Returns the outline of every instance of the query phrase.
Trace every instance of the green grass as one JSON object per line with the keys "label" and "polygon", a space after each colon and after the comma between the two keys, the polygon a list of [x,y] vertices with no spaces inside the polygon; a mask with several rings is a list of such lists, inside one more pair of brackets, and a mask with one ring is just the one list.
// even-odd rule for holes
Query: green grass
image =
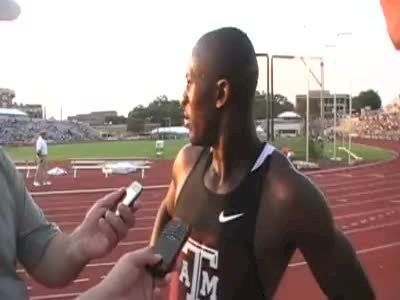
{"label": "green grass", "polygon": [[[49,160],[67,160],[71,158],[81,158],[104,157],[108,158],[117,157],[142,157],[155,158],[155,141],[112,141],[108,142],[85,143],[73,144],[69,144],[49,145]],[[35,160],[34,146],[27,147],[6,147],[6,150],[14,160]],[[173,159],[176,155],[180,148],[188,142],[187,140],[166,140],[164,146],[164,159]]]}
{"label": "green grass", "polygon": [[[49,145],[50,156],[50,160],[66,160],[72,158],[105,157],[111,158],[114,157],[142,157],[155,158],[155,141],[112,141],[108,142],[85,143],[75,144]],[[352,144],[352,152],[368,161],[373,161],[386,160],[391,158],[393,154],[391,152],[381,149],[358,144]],[[278,149],[286,146],[290,147],[296,154],[296,159],[305,159],[305,140],[302,136],[295,138],[283,138],[272,142]],[[6,147],[6,149],[14,160],[33,160],[35,157],[34,146],[26,147]],[[188,142],[187,140],[166,140],[165,143],[164,159],[174,159],[180,148]],[[333,147],[332,143],[326,143],[324,151],[324,157],[328,158],[333,156]],[[347,153],[337,149],[337,155],[347,162]],[[337,148],[342,147],[342,141],[337,139]],[[314,160],[311,154],[310,159]]]}
{"label": "green grass", "polygon": [[[355,144],[351,143],[351,152],[362,158],[366,161],[383,161],[388,160],[392,158],[394,154],[392,152],[384,150],[380,148],[373,147],[360,144]],[[336,155],[341,158],[346,162],[348,158],[348,154],[342,150],[339,149],[339,147],[342,147],[342,141],[337,141]],[[327,148],[325,152],[325,157],[332,157],[334,152],[334,148],[333,143],[329,143]],[[348,148],[348,145],[345,141],[344,146],[346,148]]]}
{"label": "green grass", "polygon": [[[391,159],[393,157],[393,153],[380,148],[373,147],[360,144],[352,143],[351,146],[351,152],[362,158],[366,161],[378,161]],[[293,150],[296,154],[296,159],[304,160],[306,156],[305,143],[305,137],[297,137],[295,138],[283,138],[275,141],[274,145],[280,148],[287,146]],[[336,144],[336,156],[341,158],[346,163],[348,159],[348,155],[345,151],[338,149],[343,146],[348,149],[347,140],[343,143],[341,139],[337,139]],[[323,159],[328,159],[333,157],[334,151],[333,152],[334,146],[332,142],[326,142],[324,148]],[[310,159],[313,160],[313,158],[310,150]]]}

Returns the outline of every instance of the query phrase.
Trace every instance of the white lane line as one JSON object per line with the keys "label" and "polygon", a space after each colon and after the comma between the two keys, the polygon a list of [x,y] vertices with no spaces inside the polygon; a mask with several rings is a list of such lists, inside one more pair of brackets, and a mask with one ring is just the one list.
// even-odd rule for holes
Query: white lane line
{"label": "white lane line", "polygon": [[375,173],[373,174],[369,174],[365,176],[370,176],[379,178],[383,178],[386,177],[382,174]]}
{"label": "white lane line", "polygon": [[30,300],[39,300],[54,299],[58,299],[74,297],[78,296],[81,293],[65,293],[63,294],[54,294],[39,296],[30,297]]}
{"label": "white lane line", "polygon": [[[383,228],[395,226],[400,225],[400,220],[396,222],[386,223],[374,226],[364,227],[366,228],[360,228],[344,231],[344,234],[348,234],[347,235],[360,232],[365,232]],[[88,264],[87,267],[111,266],[113,266],[117,262],[105,262],[103,263],[96,263]],[[147,241],[141,240],[143,241],[125,242],[126,245],[133,245],[141,243],[145,243],[149,242]],[[25,272],[24,271],[23,269],[18,269],[17,273]],[[148,227],[151,228],[153,227]]]}
{"label": "white lane line", "polygon": [[[400,221],[396,222],[394,222],[373,226],[362,228],[360,228],[344,231],[344,234],[348,235],[350,234],[362,232],[372,231],[372,230],[384,228],[389,227],[400,225]],[[111,262],[95,263],[89,264],[85,267],[98,267],[107,266],[105,267],[113,266],[117,263],[114,261],[115,262]],[[141,241],[126,242],[118,243],[121,245],[141,245],[149,243],[146,239]],[[23,269],[17,269],[16,273],[23,273],[26,271]],[[361,251],[365,251],[365,249],[363,250],[358,250]],[[380,246],[378,247],[374,247],[377,248],[382,247]]]}
{"label": "white lane line", "polygon": [[353,166],[349,167],[349,166],[344,167],[340,167],[322,170],[320,170],[305,172],[306,175],[325,174],[327,174],[332,175],[329,173],[332,173],[342,171],[361,170],[365,168],[370,168],[370,167],[374,168],[378,166],[379,167],[384,167],[385,165],[393,163],[398,157],[399,155],[400,154],[395,151],[389,150],[387,150],[393,154],[392,158],[386,161],[384,161],[369,163]]}
{"label": "white lane line", "polygon": [[[352,179],[351,181],[340,182],[334,181],[330,178],[329,179],[329,180],[323,182],[321,181],[317,184],[325,188],[332,188],[336,187],[353,186],[362,185],[366,186],[369,184],[375,184],[377,179],[369,178]],[[391,175],[387,174],[385,180],[385,182],[392,181],[396,180],[399,175],[400,177],[400,173],[392,173]],[[360,177],[357,174],[356,177]],[[366,176],[368,175],[363,175]]]}
{"label": "white lane line", "polygon": [[77,283],[86,282],[90,281],[90,278],[84,278],[80,279],[77,279],[73,281],[73,283]]}
{"label": "white lane line", "polygon": [[148,245],[149,241],[150,240],[147,240],[143,241],[133,241],[121,242],[117,245],[123,246],[127,246],[140,245]]}
{"label": "white lane line", "polygon": [[391,195],[393,196],[388,196],[376,198],[371,200],[367,200],[357,201],[341,204],[330,205],[330,208],[345,207],[349,206],[353,206],[362,205],[368,203],[381,202],[385,202],[390,200],[394,198],[397,199],[399,198],[399,195]]}
{"label": "white lane line", "polygon": [[[94,197],[90,196],[92,198],[79,199],[71,198],[60,198],[66,195],[61,195],[61,197],[57,197],[37,198],[34,199],[40,202],[45,202],[49,205],[51,205],[54,207],[62,207],[62,205],[78,204],[92,204],[96,202],[98,200],[99,196]],[[153,199],[159,199],[158,193],[157,195],[150,194],[146,194],[146,198],[149,198],[149,200],[142,201],[142,203],[146,203],[158,201]]]}
{"label": "white lane line", "polygon": [[[116,246],[141,246],[148,245],[149,241],[150,240],[143,240],[139,241],[134,241],[121,242]],[[112,262],[108,263],[92,263],[87,265],[87,267],[94,267],[109,266],[114,264],[117,262]],[[17,269],[17,271],[16,272],[20,274],[21,273],[25,273],[25,270],[23,269]]]}
{"label": "white lane line", "polygon": [[[354,196],[358,197],[362,195],[367,195],[376,193],[389,192],[393,193],[394,192],[398,192],[400,191],[400,187],[396,187],[392,187],[376,189],[365,191],[361,191],[350,193],[341,193],[341,197],[340,195],[339,198],[342,198],[344,195],[346,198]],[[332,199],[332,196],[330,197],[328,195],[328,199],[331,198],[332,200],[337,200],[335,198]]]}
{"label": "white lane line", "polygon": [[338,220],[347,218],[363,216],[370,214],[374,214],[388,211],[388,208],[381,208],[383,209],[378,209],[361,212],[357,213],[353,213],[344,215],[336,216],[335,215],[334,220]]}
{"label": "white lane line", "polygon": [[341,177],[350,178],[354,177],[353,176],[352,174],[344,173],[338,173],[336,174],[331,174],[333,175]]}
{"label": "white lane line", "polygon": [[[39,192],[31,192],[32,197],[33,196],[42,196],[55,195],[78,194],[99,193],[106,193],[118,190],[118,188],[104,188],[100,189],[87,189],[67,190],[43,191]],[[143,189],[146,190],[161,189],[165,189],[169,187],[168,183],[167,185],[156,185],[144,186]]]}
{"label": "white lane line", "polygon": [[343,232],[346,234],[351,234],[361,232],[365,232],[372,231],[378,229],[400,225],[400,221],[396,221],[396,222],[385,223],[377,225],[373,225],[368,227],[364,227],[355,229],[353,229]]}
{"label": "white lane line", "polygon": [[[400,241],[392,243],[391,243],[369,248],[358,250],[355,252],[358,254],[364,254],[377,251],[386,249],[400,246]],[[289,267],[294,267],[303,266],[307,264],[307,262],[303,261],[295,263],[293,263],[289,264]]]}
{"label": "white lane line", "polygon": [[[340,195],[342,196],[350,194],[352,192],[356,194],[359,190],[362,194],[362,192],[368,190],[368,193],[371,193],[383,190],[392,187],[396,192],[400,192],[400,186],[396,185],[399,180],[392,182],[381,181],[362,184],[359,185],[341,186],[336,187],[328,188],[322,185],[321,184],[321,189],[323,190],[326,195],[330,195],[330,196],[334,195],[336,196]],[[367,188],[370,187],[374,187],[370,189]]]}
{"label": "white lane line", "polygon": [[[87,212],[90,208],[89,206],[73,206],[71,207],[51,208],[47,209],[42,209],[43,213],[44,211],[46,215],[52,215],[48,213],[54,211],[79,210]],[[140,208],[140,211],[151,211],[156,210],[159,208],[157,207],[155,208]]]}
{"label": "white lane line", "polygon": [[344,202],[342,203],[348,202],[348,200],[344,198],[339,199],[335,200],[338,202]]}
{"label": "white lane line", "polygon": [[[58,226],[65,226],[76,225],[80,225],[82,222],[84,216],[82,216],[82,220],[81,221],[65,222],[56,222]],[[150,221],[155,220],[155,216],[153,217],[135,217],[135,221]],[[53,216],[51,216],[52,218],[53,220]],[[48,215],[47,217],[49,217]]]}
{"label": "white lane line", "polygon": [[134,227],[129,229],[128,231],[136,231],[149,230],[153,229],[153,226],[146,226],[142,227]]}

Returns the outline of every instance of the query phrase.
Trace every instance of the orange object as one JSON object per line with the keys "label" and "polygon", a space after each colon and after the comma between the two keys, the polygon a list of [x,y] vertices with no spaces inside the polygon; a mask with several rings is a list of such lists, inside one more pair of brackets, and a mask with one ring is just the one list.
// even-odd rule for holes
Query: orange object
{"label": "orange object", "polygon": [[292,150],[288,147],[284,147],[281,149],[282,153],[284,153],[286,155]]}
{"label": "orange object", "polygon": [[400,0],[380,0],[381,6],[386,20],[387,28],[390,37],[396,49],[400,50]]}

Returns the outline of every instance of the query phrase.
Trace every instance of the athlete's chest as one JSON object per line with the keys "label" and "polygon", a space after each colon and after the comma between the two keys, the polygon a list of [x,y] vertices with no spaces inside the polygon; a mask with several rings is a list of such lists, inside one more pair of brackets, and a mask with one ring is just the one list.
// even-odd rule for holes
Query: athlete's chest
{"label": "athlete's chest", "polygon": [[226,196],[215,195],[205,191],[194,193],[185,193],[181,198],[178,206],[176,207],[174,215],[191,225],[192,229],[191,236],[201,243],[217,247],[232,242],[246,241],[250,238],[257,214],[259,198],[258,200],[258,193],[252,192],[247,194],[243,192],[247,189],[244,187],[239,191]]}
{"label": "athlete's chest", "polygon": [[[253,257],[252,242],[254,235],[254,227],[256,216],[256,211],[251,202],[258,200],[253,197],[241,197],[240,193],[229,197],[217,199],[209,195],[192,195],[189,200],[183,197],[175,212],[175,216],[190,224],[192,229],[190,237],[183,247],[178,259],[180,267],[176,276],[171,292],[176,295],[186,295],[185,299],[228,299],[225,294],[222,298],[222,293],[230,293],[233,286],[240,286],[243,282],[243,277],[251,270],[249,266]],[[173,299],[182,299],[178,296]]]}

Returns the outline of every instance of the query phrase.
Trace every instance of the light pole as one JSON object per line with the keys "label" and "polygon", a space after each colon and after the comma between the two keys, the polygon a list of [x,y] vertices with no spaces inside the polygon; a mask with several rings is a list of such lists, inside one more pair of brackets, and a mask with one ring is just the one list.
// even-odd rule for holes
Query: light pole
{"label": "light pole", "polygon": [[274,91],[273,72],[273,65],[274,59],[293,59],[296,57],[292,55],[272,55],[271,60],[271,114],[270,114],[272,119],[271,120],[271,140],[274,141]]}
{"label": "light pole", "polygon": [[[273,118],[274,106],[274,93],[273,70],[273,62],[274,58],[277,59],[294,59],[299,58],[304,64],[307,70],[307,84],[306,105],[306,161],[309,162],[309,90],[310,84],[309,75],[311,74],[317,82],[321,89],[320,98],[322,104],[323,102],[323,98],[324,78],[323,73],[324,75],[324,65],[322,57],[308,57],[288,55],[273,55],[271,59],[271,88],[272,106],[271,110],[272,120],[272,141],[274,137],[274,122]],[[321,82],[317,77],[312,71],[305,59],[319,59],[321,62],[320,67],[321,65]]]}
{"label": "light pole", "polygon": [[266,70],[267,76],[267,88],[266,107],[266,119],[267,125],[266,123],[267,129],[267,141],[271,140],[270,139],[270,120],[269,116],[268,116],[271,111],[269,107],[271,101],[270,100],[270,80],[269,75],[270,77],[269,62],[269,57],[268,53],[257,53],[256,56],[259,57],[266,57],[267,61],[267,72]]}
{"label": "light pole", "polygon": [[[337,95],[336,97],[337,91],[337,84],[335,81],[334,88],[334,110],[333,108],[334,116],[334,123],[333,127],[334,134],[333,157],[332,159],[336,161],[337,160],[336,153],[336,137],[337,131],[336,133],[337,113]],[[327,48],[335,48],[334,61],[334,68],[337,74],[337,67],[336,63],[337,55],[337,43],[340,37],[343,36],[348,36],[353,34],[350,32],[339,32],[337,33],[336,34],[336,40],[335,44],[329,44],[324,46]],[[348,152],[349,158],[350,161],[350,149],[348,149],[349,153]],[[350,146],[350,132],[349,134],[349,148]],[[350,107],[349,113],[351,116],[351,109]],[[349,101],[351,101],[351,93],[350,96]]]}
{"label": "light pole", "polygon": [[[334,88],[334,96],[333,94],[334,99],[333,110],[332,109],[333,115],[333,134],[334,132],[333,141],[333,160],[336,160],[336,109],[337,105],[336,101],[336,92],[337,94],[336,87],[336,83],[335,81]],[[336,44],[328,44],[324,46],[327,48],[336,48]],[[336,64],[336,53],[334,56],[334,63],[333,61],[334,66],[334,70],[337,71]]]}
{"label": "light pole", "polygon": [[[351,124],[352,116],[352,76],[350,73],[350,86],[349,91],[349,113],[348,115],[349,119],[349,123],[348,142],[348,163],[350,166],[351,162],[351,140],[352,128]],[[336,34],[338,38],[341,36],[352,36],[352,32],[340,32]]]}
{"label": "light pole", "polygon": [[[302,56],[301,59],[320,87],[320,121],[321,131],[319,134],[324,137],[324,103],[325,103],[324,98],[324,64],[323,57],[309,57],[309,59],[316,59],[320,60],[320,68],[321,72],[320,75],[321,80],[318,80],[318,79],[315,75],[310,68],[308,68]],[[307,35],[306,41],[307,39],[307,45],[310,45],[310,28],[311,28],[310,24],[304,24],[304,30],[306,37]]]}
{"label": "light pole", "polygon": [[[311,74],[319,86],[320,88],[320,112],[321,124],[323,124],[324,116],[324,95],[323,97],[324,91],[324,64],[323,57],[314,56],[310,57],[304,57],[302,56],[298,58],[300,58],[305,66],[309,74]],[[320,60],[320,64],[321,80],[319,80],[309,66],[306,61],[306,59],[311,60],[315,59],[316,60]]]}
{"label": "light pole", "polygon": [[164,117],[165,125],[166,128],[167,126],[167,122],[165,121],[168,121],[168,130],[163,131],[165,132],[168,131],[168,135],[170,139],[171,137],[171,127],[170,129],[171,125],[171,117]]}

